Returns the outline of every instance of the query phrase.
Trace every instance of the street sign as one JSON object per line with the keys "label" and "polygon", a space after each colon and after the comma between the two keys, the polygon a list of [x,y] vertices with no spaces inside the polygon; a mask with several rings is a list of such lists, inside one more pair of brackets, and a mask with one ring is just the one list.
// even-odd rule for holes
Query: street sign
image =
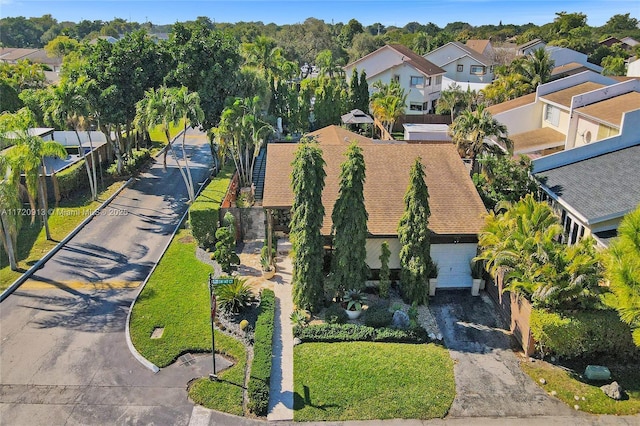
{"label": "street sign", "polygon": [[233,284],[234,280],[233,278],[215,278],[211,280],[211,284],[214,285]]}

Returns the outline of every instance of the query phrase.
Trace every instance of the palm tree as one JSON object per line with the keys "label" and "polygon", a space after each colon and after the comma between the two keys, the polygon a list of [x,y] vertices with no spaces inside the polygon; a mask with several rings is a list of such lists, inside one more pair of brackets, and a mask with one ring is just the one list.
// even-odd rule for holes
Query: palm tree
{"label": "palm tree", "polygon": [[10,268],[14,271],[18,269],[16,256],[17,242],[17,236],[20,229],[22,216],[18,212],[22,204],[19,197],[18,184],[19,174],[14,173],[9,161],[6,157],[0,155],[0,240],[8,257]]}
{"label": "palm tree", "polygon": [[269,37],[262,35],[258,35],[253,43],[244,43],[241,47],[246,61],[246,65],[253,66],[262,71],[265,80],[274,79],[280,74],[282,64],[286,61],[283,56],[283,52],[281,48],[277,46],[276,41]]}
{"label": "palm tree", "polygon": [[344,71],[342,67],[344,65],[344,61],[340,58],[341,59],[335,59],[331,50],[327,49],[318,53],[316,60],[316,64],[319,69],[319,75],[322,76],[327,75],[331,78],[333,78],[334,74],[340,77],[344,76]]}
{"label": "palm tree", "polygon": [[[32,212],[32,224],[35,220],[35,214],[41,211],[47,239],[51,240],[48,224],[48,213],[46,191],[44,183],[45,176],[44,157],[66,158],[67,154],[66,149],[59,143],[52,141],[44,141],[39,137],[28,134],[33,122],[33,115],[28,109],[23,108],[4,121],[3,130],[13,132],[15,144],[6,155],[9,162],[13,167],[15,173],[24,173],[27,192]],[[35,208],[39,197],[40,209]],[[17,184],[17,178],[13,180]]]}
{"label": "palm tree", "polygon": [[551,73],[556,63],[550,58],[549,54],[545,49],[541,48],[532,52],[521,65],[517,71],[524,76],[526,81],[530,82],[533,91],[536,89],[538,85],[548,82],[551,76]]}
{"label": "palm tree", "polygon": [[74,81],[68,78],[62,79],[59,84],[50,87],[48,91],[48,95],[45,102],[44,113],[45,122],[62,127],[64,129],[71,129],[75,131],[79,146],[79,153],[85,161],[85,165],[92,194],[92,199],[97,201],[97,185],[95,167],[95,156],[91,145],[91,150],[93,170],[93,175],[85,157],[85,153],[79,131],[82,127],[89,127],[84,125],[87,121],[89,106],[86,95],[87,91],[88,80],[83,76]]}
{"label": "palm tree", "polygon": [[500,155],[506,153],[511,154],[513,148],[511,140],[507,136],[507,128],[492,117],[490,113],[485,109],[484,105],[479,105],[475,112],[467,109],[453,121],[449,131],[453,141],[461,152],[471,159],[471,173],[476,172],[476,159],[479,154],[486,152],[492,152]]}
{"label": "palm tree", "polygon": [[436,109],[436,114],[442,114],[450,111],[451,118],[452,123],[457,109],[464,105],[465,98],[464,93],[461,89],[460,86],[454,83],[447,90],[442,91],[440,97],[437,102]]}
{"label": "palm tree", "polygon": [[387,85],[378,80],[372,85],[376,90],[371,97],[371,111],[376,118],[383,124],[387,132],[390,134],[397,119],[403,115],[405,111],[405,106],[407,95],[404,90],[397,81],[392,81]]}

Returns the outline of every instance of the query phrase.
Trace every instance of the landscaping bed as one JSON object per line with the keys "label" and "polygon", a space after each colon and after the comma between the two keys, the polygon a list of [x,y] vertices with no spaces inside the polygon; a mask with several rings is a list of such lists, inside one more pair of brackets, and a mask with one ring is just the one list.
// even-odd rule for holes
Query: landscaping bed
{"label": "landscaping bed", "polygon": [[443,418],[447,413],[455,395],[453,363],[446,349],[436,344],[413,344],[362,342],[346,342],[342,343],[304,343],[294,347],[294,421],[335,421],[402,418],[415,419]]}

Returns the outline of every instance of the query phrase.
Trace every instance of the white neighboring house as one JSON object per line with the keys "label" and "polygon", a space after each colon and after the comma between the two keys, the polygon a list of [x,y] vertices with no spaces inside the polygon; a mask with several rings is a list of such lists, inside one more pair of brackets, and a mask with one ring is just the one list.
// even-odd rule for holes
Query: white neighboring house
{"label": "white neighboring house", "polygon": [[471,89],[480,89],[491,83],[494,78],[494,67],[496,64],[494,60],[459,42],[450,42],[424,55],[424,58],[437,65],[446,71],[445,77],[455,82],[465,90],[468,84],[475,85]]}
{"label": "white neighboring house", "polygon": [[540,39],[535,39],[521,45],[517,46],[516,55],[521,56],[527,55],[538,49],[546,47],[546,43]]}
{"label": "white neighboring house", "polygon": [[586,54],[567,48],[555,46],[547,46],[545,49],[549,55],[550,59],[554,61],[554,68],[551,73],[552,79],[559,78],[585,71],[590,70],[598,73],[602,72],[603,68],[597,65],[588,62]]}
{"label": "white neighboring house", "polygon": [[627,76],[630,77],[640,77],[640,59],[636,58],[636,59],[628,64],[627,72]]}
{"label": "white neighboring house", "polygon": [[407,123],[403,123],[404,133],[404,141],[452,141],[451,137],[449,134],[449,126],[446,124],[429,124]]}
{"label": "white neighboring house", "polygon": [[406,47],[398,44],[386,45],[371,53],[349,64],[344,67],[347,79],[351,78],[354,69],[357,69],[359,73],[365,70],[370,92],[373,92],[373,83],[379,80],[383,83],[388,84],[395,79],[405,91],[407,98],[405,107],[407,115],[425,114],[435,109],[435,104],[440,95],[444,70]]}
{"label": "white neighboring house", "polygon": [[[507,126],[509,137],[514,141],[514,154],[527,154],[536,157],[574,148],[610,138],[623,133],[624,118],[627,113],[640,110],[640,81],[632,80],[621,82],[590,71],[585,72],[540,85],[535,93],[489,107],[488,110],[496,120]],[[640,130],[627,119],[628,134],[636,134],[640,140]]]}

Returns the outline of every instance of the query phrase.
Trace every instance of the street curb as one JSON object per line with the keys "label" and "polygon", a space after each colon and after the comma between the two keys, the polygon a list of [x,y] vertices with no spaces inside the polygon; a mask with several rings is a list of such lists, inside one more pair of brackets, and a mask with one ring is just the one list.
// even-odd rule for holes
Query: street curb
{"label": "street curb", "polygon": [[[125,335],[127,346],[133,357],[145,367],[151,370],[154,374],[159,372],[160,368],[142,356],[133,345],[130,334],[130,320],[133,307],[147,284],[153,273],[164,256],[177,232],[178,232],[189,212],[190,206],[189,206],[184,213],[177,224],[170,238],[164,248],[160,257],[140,286],[138,291],[129,308],[127,315],[125,327]],[[207,186],[211,179],[210,176],[203,182],[195,196],[199,196],[202,190]]]}
{"label": "street curb", "polygon": [[43,257],[17,279],[6,289],[0,294],[0,302],[3,301],[18,288],[34,273],[39,269],[69,241],[97,215],[118,195],[134,181],[136,177],[130,177],[120,188],[98,207],[83,221],[75,228],[61,241],[54,247]]}

